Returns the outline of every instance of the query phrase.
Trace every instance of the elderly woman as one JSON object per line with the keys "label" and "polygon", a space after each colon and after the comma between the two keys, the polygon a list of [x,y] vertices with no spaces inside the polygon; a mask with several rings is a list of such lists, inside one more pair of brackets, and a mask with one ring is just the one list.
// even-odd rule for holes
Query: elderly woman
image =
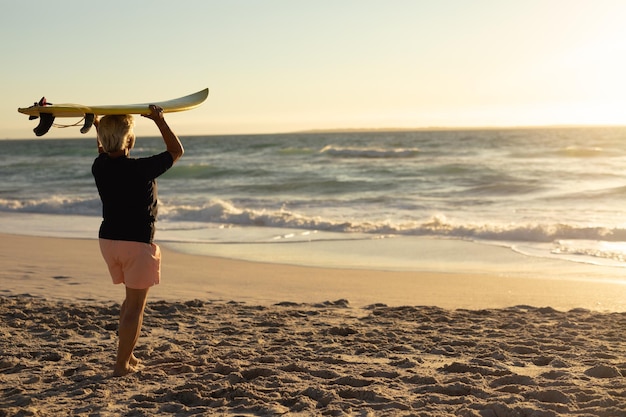
{"label": "elderly woman", "polygon": [[138,361],[133,352],[140,333],[149,288],[159,283],[161,258],[160,249],[153,241],[157,211],[157,189],[156,178],[168,170],[184,153],[183,147],[164,119],[162,109],[156,106],[150,106],[150,114],[144,116],[153,120],[160,131],[166,147],[164,152],[145,158],[130,158],[129,153],[134,145],[133,118],[129,115],[119,115],[105,116],[95,123],[98,134],[98,156],[93,163],[92,171],[103,206],[103,219],[99,232],[100,247],[114,284],[125,284],[126,292],[125,300],[121,307],[119,327],[119,343],[114,375],[121,376],[132,372]]}

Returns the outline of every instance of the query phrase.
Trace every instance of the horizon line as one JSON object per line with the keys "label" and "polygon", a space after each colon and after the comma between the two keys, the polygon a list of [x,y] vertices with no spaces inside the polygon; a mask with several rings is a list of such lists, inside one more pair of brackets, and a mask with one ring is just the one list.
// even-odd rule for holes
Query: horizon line
{"label": "horizon line", "polygon": [[534,125],[504,125],[498,126],[492,125],[470,126],[437,126],[415,127],[406,127],[352,128],[330,128],[308,129],[286,132],[284,133],[305,133],[328,132],[349,132],[370,131],[374,132],[378,131],[382,132],[387,131],[429,131],[452,130],[499,130],[530,129],[587,128],[626,128],[626,123],[622,124],[556,124]]}
{"label": "horizon line", "polygon": [[[557,124],[535,125],[512,125],[492,126],[488,125],[480,126],[438,126],[416,127],[391,127],[337,128],[324,128],[283,131],[263,132],[247,133],[205,133],[181,134],[178,136],[185,136],[189,137],[198,136],[233,136],[276,135],[299,134],[324,133],[347,133],[370,132],[401,132],[424,131],[459,131],[482,130],[500,130],[565,129],[590,128],[626,128],[626,123],[622,124]],[[0,140],[16,140],[49,139],[40,137],[19,137],[15,138],[5,137]],[[53,139],[82,139],[83,137],[77,137],[55,138]],[[151,135],[144,137],[154,137]]]}

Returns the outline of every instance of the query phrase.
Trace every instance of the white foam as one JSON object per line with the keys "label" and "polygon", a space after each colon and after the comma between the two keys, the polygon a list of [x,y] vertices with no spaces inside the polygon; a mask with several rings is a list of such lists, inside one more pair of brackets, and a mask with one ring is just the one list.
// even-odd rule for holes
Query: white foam
{"label": "white foam", "polygon": [[[463,239],[514,242],[547,243],[557,241],[578,240],[614,242],[626,242],[626,229],[619,227],[609,227],[580,224],[523,222],[517,223],[509,223],[470,221],[464,222],[438,214],[422,220],[396,220],[389,218],[377,221],[373,219],[372,213],[360,213],[355,208],[348,217],[346,212],[338,214],[331,210],[326,213],[321,208],[316,216],[289,209],[284,206],[277,209],[265,209],[241,207],[229,201],[218,199],[212,199],[207,202],[194,205],[190,204],[177,204],[173,198],[161,202],[159,210],[159,221],[168,223],[170,228],[174,229],[178,227],[190,228],[189,224],[195,224],[194,228],[204,228],[238,226],[249,226],[343,233],[347,234],[364,233],[375,235],[433,236]],[[101,202],[96,198],[89,198],[52,196],[39,200],[8,200],[0,199],[0,212],[7,215],[21,213],[82,216],[101,216]]]}

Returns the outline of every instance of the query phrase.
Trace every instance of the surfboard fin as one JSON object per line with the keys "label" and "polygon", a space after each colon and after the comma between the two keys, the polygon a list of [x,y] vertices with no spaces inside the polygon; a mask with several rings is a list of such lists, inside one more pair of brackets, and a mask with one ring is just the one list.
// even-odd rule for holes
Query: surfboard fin
{"label": "surfboard fin", "polygon": [[[33,107],[39,107],[49,105],[53,104],[52,103],[48,103],[44,95],[38,102],[34,102]],[[33,120],[38,118],[40,116],[33,115],[31,116],[29,116],[29,120]]]}
{"label": "surfboard fin", "polygon": [[47,133],[51,127],[55,119],[55,115],[48,113],[40,113],[40,120],[38,126],[35,128],[33,130],[36,136],[41,136]]}
{"label": "surfboard fin", "polygon": [[86,113],[84,119],[84,124],[80,131],[82,134],[86,134],[91,128],[94,122],[95,116],[95,114],[91,113]]}

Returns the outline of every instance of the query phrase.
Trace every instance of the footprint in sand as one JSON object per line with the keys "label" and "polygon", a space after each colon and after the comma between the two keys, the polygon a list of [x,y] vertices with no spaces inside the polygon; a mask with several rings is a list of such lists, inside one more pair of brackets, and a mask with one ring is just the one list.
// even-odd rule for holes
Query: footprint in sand
{"label": "footprint in sand", "polygon": [[73,277],[61,275],[56,275],[58,276],[52,276],[53,279],[60,281],[64,281],[69,285],[81,285],[77,282],[70,282],[69,280],[73,279],[71,278]]}

